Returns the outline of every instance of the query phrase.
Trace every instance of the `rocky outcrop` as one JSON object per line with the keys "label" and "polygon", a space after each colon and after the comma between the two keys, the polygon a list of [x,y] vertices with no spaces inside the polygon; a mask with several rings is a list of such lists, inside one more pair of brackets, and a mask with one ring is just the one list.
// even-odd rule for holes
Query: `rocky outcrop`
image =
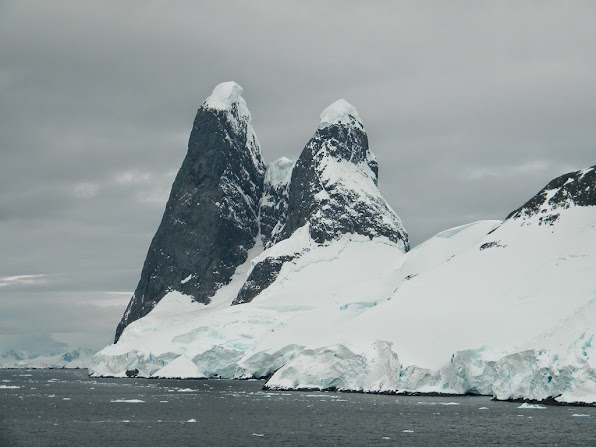
{"label": "rocky outcrop", "polygon": [[126,326],[147,314],[169,291],[179,291],[202,303],[207,303],[218,289],[229,282],[236,268],[247,260],[247,251],[254,245],[259,231],[259,203],[262,195],[265,170],[258,141],[252,127],[251,116],[242,97],[242,88],[233,81],[217,85],[211,95],[197,111],[188,145],[188,152],[174,182],[161,223],[151,243],[136,290],[116,331],[116,342]]}
{"label": "rocky outcrop", "polygon": [[557,210],[570,208],[572,206],[596,206],[596,165],[589,168],[565,174],[551,181],[538,193],[523,205],[509,214],[506,219],[517,219],[525,221],[537,219],[539,225],[554,225],[559,218],[560,214]]}

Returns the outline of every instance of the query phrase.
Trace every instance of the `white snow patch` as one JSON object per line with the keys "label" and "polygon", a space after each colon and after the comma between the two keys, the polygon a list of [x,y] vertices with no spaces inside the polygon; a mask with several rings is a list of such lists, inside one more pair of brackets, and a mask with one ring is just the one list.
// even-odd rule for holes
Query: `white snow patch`
{"label": "white snow patch", "polygon": [[182,281],[181,279],[181,284],[184,284],[191,280],[193,277],[193,275],[191,274],[189,275],[185,278]]}

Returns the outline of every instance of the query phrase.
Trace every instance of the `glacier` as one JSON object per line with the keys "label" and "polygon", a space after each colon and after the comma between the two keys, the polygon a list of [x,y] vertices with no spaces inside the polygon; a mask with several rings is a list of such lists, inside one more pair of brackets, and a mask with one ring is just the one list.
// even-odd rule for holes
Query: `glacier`
{"label": "glacier", "polygon": [[[596,221],[593,209],[563,211],[559,224],[572,227],[563,232],[542,226],[530,237],[528,226],[485,221],[443,232],[405,254],[399,246],[387,240],[348,235],[325,246],[313,247],[296,261],[285,265],[274,283],[251,302],[230,307],[236,291],[226,288],[207,306],[177,292],[171,292],[147,316],[129,325],[118,343],[105,348],[92,359],[91,375],[124,377],[127,369],[137,368],[144,377],[190,377],[269,378],[267,386],[276,389],[326,389],[492,395],[498,399],[555,400],[562,403],[596,402],[596,371],[593,327],[596,320],[596,289],[588,279],[596,267],[596,248],[584,245],[582,232],[594,232],[594,225],[585,225],[585,221]],[[305,246],[286,239],[287,248],[273,246],[285,253]],[[498,237],[504,247],[479,248]],[[573,229],[574,241],[558,237]],[[381,363],[386,374],[369,372]],[[308,240],[306,228],[294,237]]]}
{"label": "glacier", "polygon": [[[596,269],[596,171],[593,167],[558,177],[503,220],[484,220],[448,229],[410,250],[406,230],[378,189],[378,166],[356,108],[341,99],[322,112],[318,129],[296,162],[283,158],[269,164],[263,174],[263,185],[258,207],[259,230],[250,246],[245,246],[246,257],[206,300],[198,300],[183,287],[169,289],[147,314],[127,324],[117,341],[94,355],[88,372],[93,376],[127,377],[127,371],[137,370],[140,377],[267,379],[267,389],[306,389],[393,393],[482,394],[501,400],[596,404],[596,285],[593,280]],[[239,85],[226,83],[217,87],[204,105],[248,116]],[[260,166],[260,150],[257,143],[243,156]],[[201,279],[186,270],[178,282]]]}

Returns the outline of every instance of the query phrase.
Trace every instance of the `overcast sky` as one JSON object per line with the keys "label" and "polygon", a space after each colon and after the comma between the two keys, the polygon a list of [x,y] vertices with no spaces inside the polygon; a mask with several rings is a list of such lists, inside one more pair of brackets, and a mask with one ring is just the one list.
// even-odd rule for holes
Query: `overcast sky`
{"label": "overcast sky", "polygon": [[444,229],[476,220],[501,218],[527,200],[556,175],[596,164],[596,2],[536,2],[254,1],[247,2],[199,1],[0,1],[0,352],[10,347],[39,350],[81,345],[98,347],[111,342],[116,325],[138,281],[147,249],[161,218],[173,178],[182,161],[196,110],[218,82],[234,80],[242,85],[266,162],[284,155],[295,160],[317,127],[320,111],[341,97],[357,107],[380,165],[380,188],[404,223],[414,245]]}

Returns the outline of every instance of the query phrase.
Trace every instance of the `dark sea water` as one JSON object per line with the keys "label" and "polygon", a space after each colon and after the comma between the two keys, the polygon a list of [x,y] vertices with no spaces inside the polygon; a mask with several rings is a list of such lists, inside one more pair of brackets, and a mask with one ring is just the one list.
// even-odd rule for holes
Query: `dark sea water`
{"label": "dark sea water", "polygon": [[85,370],[0,370],[0,446],[244,446],[366,446],[370,445],[427,446],[596,446],[596,407],[548,407],[544,409],[521,409],[517,403],[493,402],[487,397],[413,397],[340,393],[296,392],[270,392],[260,390],[264,382],[219,380],[199,381],[124,379],[88,379]]}

